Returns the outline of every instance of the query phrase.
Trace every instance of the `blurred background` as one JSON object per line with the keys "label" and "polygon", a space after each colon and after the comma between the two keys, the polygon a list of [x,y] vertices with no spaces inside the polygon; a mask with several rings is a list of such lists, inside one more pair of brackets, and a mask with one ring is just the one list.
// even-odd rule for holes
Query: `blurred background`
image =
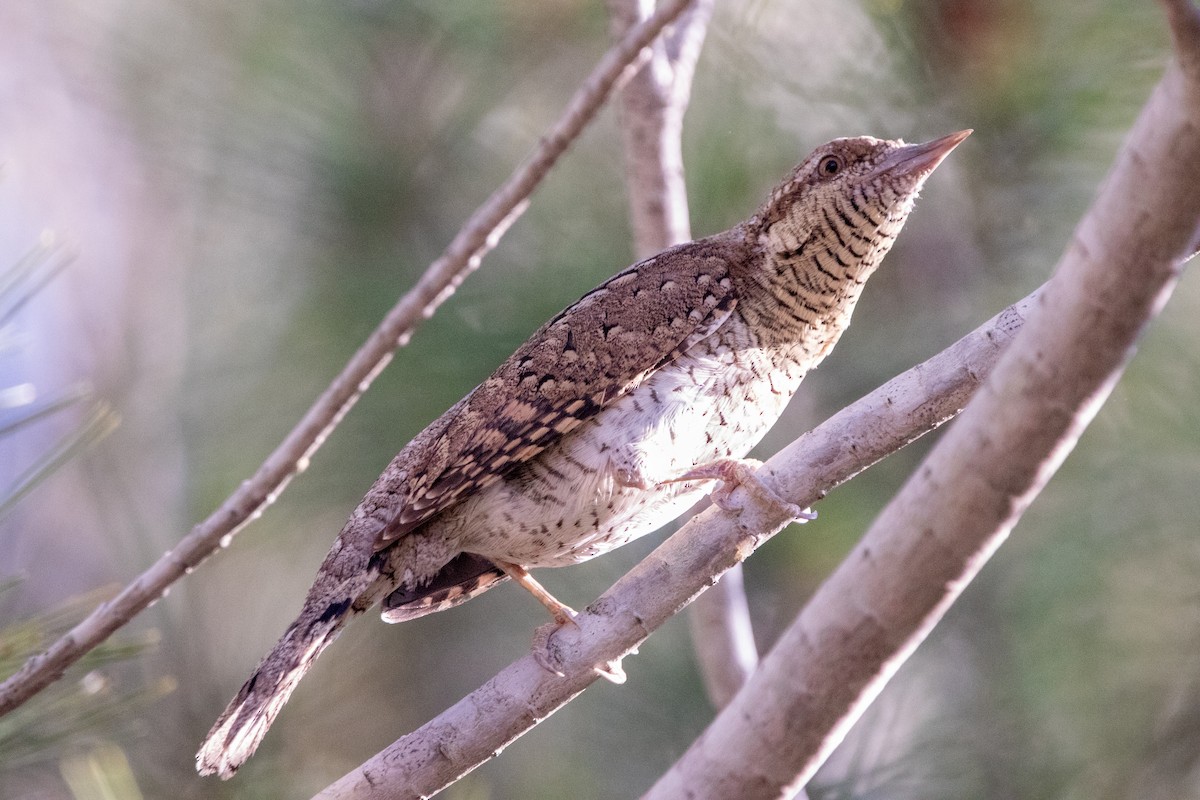
{"label": "blurred background", "polygon": [[[604,4],[581,0],[346,2],[56,0],[0,5],[0,357],[0,662],[7,676],[32,651],[145,568],[246,479],[473,210],[528,151],[608,44]],[[456,610],[393,628],[364,617],[318,662],[253,759],[231,784],[195,776],[192,755],[214,718],[295,614],[315,569],[347,514],[398,448],[485,376],[546,318],[631,261],[619,143],[611,110],[575,145],[495,253],[405,348],[279,503],[55,687],[0,721],[0,798],[306,798],[524,653],[545,611],[510,585]],[[938,171],[835,354],[814,374],[759,454],[767,454],[881,382],[938,351],[1044,281],[1170,53],[1158,5],[1120,0],[753,0],[717,3],[697,75],[684,137],[693,230],[705,236],[749,216],[785,171],[827,138],[864,133],[918,141],[970,126],[977,132]],[[1200,540],[1200,327],[1200,285],[1186,279],[1079,447],[987,568],[875,704],[808,790],[811,798],[1200,798]],[[444,794],[446,798],[625,798],[644,791],[711,719],[683,619],[672,621],[626,663],[626,686],[598,685]],[[923,441],[866,473],[821,503],[818,523],[782,532],[745,566],[757,637],[767,647],[928,449]],[[584,607],[661,539],[655,535],[595,562],[538,575],[563,600]]]}

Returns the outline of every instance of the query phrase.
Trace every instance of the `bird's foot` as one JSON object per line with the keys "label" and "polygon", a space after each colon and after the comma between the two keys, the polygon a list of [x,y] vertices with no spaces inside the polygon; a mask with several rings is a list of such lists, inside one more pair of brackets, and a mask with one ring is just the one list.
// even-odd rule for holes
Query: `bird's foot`
{"label": "bird's foot", "polygon": [[[555,621],[540,626],[535,632],[532,645],[532,654],[537,664],[549,672],[559,677],[565,677],[561,657],[558,649],[553,642],[553,638],[565,628],[579,629],[578,624],[572,616],[561,620],[556,617]],[[622,667],[620,659],[614,659],[603,664],[593,666],[592,670],[599,676],[615,684],[623,684],[627,677]]]}
{"label": "bird's foot", "polygon": [[[576,621],[577,612],[555,598],[521,566],[507,562],[494,560],[497,566],[537,598],[550,612],[555,620],[538,628],[535,632],[532,647],[532,655],[539,665],[557,677],[564,677],[561,660],[551,640],[555,635],[565,628],[572,628],[578,633],[579,627]],[[592,667],[596,674],[617,684],[624,683],[626,678],[619,659]]]}
{"label": "bird's foot", "polygon": [[722,482],[710,495],[712,502],[724,511],[734,512],[742,510],[743,506],[732,500],[732,492],[739,487],[744,488],[748,493],[770,509],[800,523],[816,519],[816,512],[785,500],[759,478],[757,472],[763,462],[753,459],[723,459],[697,466],[670,481],[675,482],[694,480],[715,479]]}

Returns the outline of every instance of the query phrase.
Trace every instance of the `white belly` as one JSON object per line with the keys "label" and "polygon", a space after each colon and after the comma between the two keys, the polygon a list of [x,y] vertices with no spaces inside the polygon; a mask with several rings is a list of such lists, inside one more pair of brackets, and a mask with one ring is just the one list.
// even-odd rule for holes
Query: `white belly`
{"label": "white belly", "polygon": [[464,503],[453,517],[461,550],[530,567],[562,566],[586,560],[653,531],[678,517],[705,494],[710,481],[665,483],[697,465],[721,459],[744,457],[779,417],[803,375],[788,375],[772,369],[764,351],[749,349],[718,356],[699,346],[643,383],[509,477]]}

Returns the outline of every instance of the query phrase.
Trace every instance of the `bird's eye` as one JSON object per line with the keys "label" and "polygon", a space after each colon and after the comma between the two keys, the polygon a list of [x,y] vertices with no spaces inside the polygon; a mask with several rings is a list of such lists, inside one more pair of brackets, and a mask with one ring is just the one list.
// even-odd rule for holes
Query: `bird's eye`
{"label": "bird's eye", "polygon": [[820,163],[819,170],[820,175],[825,178],[832,177],[840,173],[844,168],[844,163],[842,158],[833,154],[823,157]]}

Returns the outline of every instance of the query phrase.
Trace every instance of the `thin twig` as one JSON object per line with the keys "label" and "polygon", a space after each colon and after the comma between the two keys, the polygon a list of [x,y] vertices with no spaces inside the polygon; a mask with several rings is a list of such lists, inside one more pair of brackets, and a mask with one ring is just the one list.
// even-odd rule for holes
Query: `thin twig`
{"label": "thin twig", "polygon": [[767,655],[742,691],[652,789],[644,800],[704,796],[777,799],[807,782],[869,704],[984,565],[1061,464],[1116,383],[1133,354],[1138,337],[1161,310],[1177,283],[1200,217],[1200,20],[1188,3],[1171,2],[1178,57],[1146,103],[1108,177],[1023,328],[967,409]]}
{"label": "thin twig", "polygon": [[[702,591],[786,525],[786,520],[770,516],[750,502],[737,516],[711,508],[692,519],[578,616],[578,633],[566,628],[551,640],[564,676],[554,677],[527,654],[433,720],[385,749],[317,795],[322,800],[346,800],[430,796],[499,753],[503,748],[576,696],[597,679],[595,667],[624,657]],[[841,411],[766,462],[762,476],[780,495],[800,504],[813,504],[835,487],[949,419],[963,407],[1021,325],[1028,308],[1036,302],[1036,292],[1005,311],[940,354],[906,372]]]}
{"label": "thin twig", "polygon": [[394,349],[406,343],[415,327],[449,297],[523,211],[529,195],[597,112],[632,62],[669,22],[679,15],[691,0],[670,0],[608,51],[569,102],[562,116],[540,141],[535,151],[471,217],[443,253],[422,276],[414,288],[405,294],[326,390],[272,454],[214,513],[193,528],[177,545],[113,598],[99,607],[44,652],[32,658],[0,686],[0,715],[7,714],[63,675],[68,667],[164,594],[168,587],[229,541],[248,522],[269,506],[295,475],[307,467],[309,459],[391,359]]}

